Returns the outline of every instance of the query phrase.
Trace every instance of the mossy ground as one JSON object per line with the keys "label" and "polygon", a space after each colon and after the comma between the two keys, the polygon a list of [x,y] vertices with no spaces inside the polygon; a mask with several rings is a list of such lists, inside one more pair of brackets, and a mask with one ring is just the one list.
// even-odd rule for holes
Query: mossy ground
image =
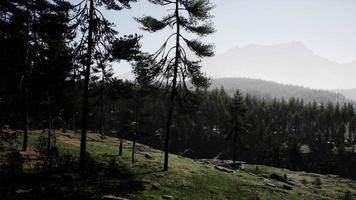
{"label": "mossy ground", "polygon": [[[123,156],[117,156],[119,143],[117,138],[107,136],[103,138],[93,133],[88,135],[87,149],[91,156],[89,167],[85,172],[74,169],[61,169],[48,172],[42,172],[25,162],[25,175],[12,182],[10,186],[1,184],[2,190],[8,199],[62,199],[75,197],[79,199],[100,199],[105,195],[110,195],[124,197],[130,199],[161,199],[163,194],[172,196],[176,199],[200,199],[204,200],[211,199],[239,199],[243,200],[264,199],[268,200],[319,199],[344,199],[345,193],[349,190],[355,199],[356,195],[356,182],[351,180],[332,175],[323,175],[300,172],[266,166],[245,164],[243,169],[230,173],[219,171],[214,168],[214,161],[206,162],[199,160],[194,160],[175,155],[170,155],[168,172],[161,172],[163,155],[161,151],[142,145],[138,144],[135,163],[131,164],[131,141],[124,141]],[[74,160],[78,160],[79,150],[79,134],[70,133],[57,133],[57,142],[61,155],[73,155]],[[283,190],[284,183],[269,179],[272,173],[287,177],[294,183],[293,190]],[[30,135],[29,141],[31,149],[35,149],[37,137],[40,132],[33,131]],[[152,155],[152,159],[145,158],[145,153]],[[22,190],[31,190],[24,194],[18,192]],[[316,184],[316,179],[320,179],[321,184]],[[158,185],[158,189],[153,188],[152,184]]]}

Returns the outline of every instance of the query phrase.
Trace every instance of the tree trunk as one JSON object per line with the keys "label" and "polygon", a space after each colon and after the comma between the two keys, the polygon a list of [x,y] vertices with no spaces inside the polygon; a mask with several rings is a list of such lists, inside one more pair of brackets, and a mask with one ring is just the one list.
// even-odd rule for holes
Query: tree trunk
{"label": "tree trunk", "polygon": [[177,75],[178,71],[179,60],[180,54],[179,50],[180,44],[179,39],[180,39],[179,10],[179,4],[178,0],[176,2],[176,4],[175,17],[177,21],[176,24],[176,53],[175,58],[174,73],[173,82],[170,100],[166,126],[165,140],[164,147],[164,165],[163,169],[164,171],[168,171],[169,144],[170,138],[170,129],[174,107],[174,101],[176,94]]}
{"label": "tree trunk", "polygon": [[[24,102],[24,114],[23,129],[24,133],[23,138],[23,143],[22,150],[25,151],[27,150],[28,140],[29,121],[28,104],[28,90],[26,80],[29,66],[29,50],[30,30],[30,21],[31,19],[30,18],[27,22],[26,31],[26,45],[24,63],[24,74],[20,84],[22,85],[20,87],[21,89],[24,84],[25,90],[25,92],[23,100]],[[29,3],[33,2],[32,1],[28,1],[26,5],[27,6],[26,11],[29,15],[30,12],[29,7]],[[31,14],[30,15],[32,18]]]}
{"label": "tree trunk", "polygon": [[51,131],[52,129],[51,124],[51,120],[49,116],[48,121],[48,130],[47,145],[47,153],[49,156],[51,145]]}
{"label": "tree trunk", "polygon": [[120,137],[119,150],[119,156],[123,156],[122,155],[123,149],[122,151],[123,147],[123,141]]}
{"label": "tree trunk", "polygon": [[135,131],[133,139],[132,152],[132,157],[131,155],[132,159],[131,160],[133,164],[135,161],[135,148],[136,144],[137,132]]}
{"label": "tree trunk", "polygon": [[[100,102],[100,116],[99,129],[99,133],[102,137],[104,135],[103,131],[104,127],[104,71],[102,72],[102,76],[103,76],[101,81]],[[105,69],[101,69],[103,70]]]}
{"label": "tree trunk", "polygon": [[237,143],[236,145],[237,141],[237,134],[235,131],[233,138],[233,166],[235,166],[236,161],[237,147]]}
{"label": "tree trunk", "polygon": [[24,107],[24,122],[23,129],[24,133],[23,138],[23,145],[22,150],[25,151],[27,150],[28,138],[29,122],[28,104],[28,90],[26,87],[25,91],[24,104],[25,109]]}
{"label": "tree trunk", "polygon": [[132,152],[132,157],[131,155],[132,159],[131,160],[133,164],[135,161],[135,149],[137,136],[138,130],[138,103],[136,104],[135,113],[135,129],[133,137]]}
{"label": "tree trunk", "polygon": [[94,0],[90,0],[89,17],[88,38],[88,48],[85,73],[84,88],[84,89],[82,113],[82,128],[81,133],[80,154],[80,169],[84,169],[86,160],[86,140],[87,132],[88,110],[88,97],[89,87],[90,75],[92,58],[93,38],[93,32],[94,26],[93,22],[94,6]]}

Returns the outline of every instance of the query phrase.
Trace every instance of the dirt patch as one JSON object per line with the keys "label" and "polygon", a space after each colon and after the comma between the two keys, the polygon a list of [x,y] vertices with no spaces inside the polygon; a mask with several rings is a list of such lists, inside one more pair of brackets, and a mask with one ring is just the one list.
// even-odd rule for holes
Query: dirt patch
{"label": "dirt patch", "polygon": [[20,151],[21,156],[25,159],[31,160],[35,160],[38,159],[39,155],[39,153],[31,149],[27,149],[26,151]]}
{"label": "dirt patch", "polygon": [[77,146],[79,147],[80,145],[80,141],[67,135],[59,135],[58,138],[64,143],[72,145]]}

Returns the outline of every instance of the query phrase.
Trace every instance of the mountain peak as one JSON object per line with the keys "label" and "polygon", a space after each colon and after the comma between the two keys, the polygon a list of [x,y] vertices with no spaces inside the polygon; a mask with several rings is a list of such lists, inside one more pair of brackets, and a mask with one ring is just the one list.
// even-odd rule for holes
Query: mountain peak
{"label": "mountain peak", "polygon": [[356,85],[356,81],[353,76],[356,72],[356,67],[350,67],[350,64],[345,65],[337,63],[317,55],[302,42],[296,40],[295,42],[266,45],[251,44],[241,48],[237,47],[226,52],[209,59],[205,59],[203,62],[204,69],[208,75],[214,78],[231,77],[245,77],[269,80],[288,84],[301,85],[311,88],[328,89],[347,88],[351,85]]}

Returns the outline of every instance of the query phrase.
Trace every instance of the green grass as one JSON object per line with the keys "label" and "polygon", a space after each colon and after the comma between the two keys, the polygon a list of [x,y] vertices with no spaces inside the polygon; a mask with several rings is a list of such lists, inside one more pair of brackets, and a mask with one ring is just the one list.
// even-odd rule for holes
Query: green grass
{"label": "green grass", "polygon": [[[354,198],[356,197],[356,182],[352,180],[330,175],[322,175],[291,171],[289,170],[259,165],[256,172],[256,165],[245,164],[243,169],[232,173],[221,172],[215,169],[213,164],[174,155],[170,155],[169,172],[161,172],[163,154],[162,152],[143,145],[138,144],[136,158],[136,163],[131,164],[131,141],[124,142],[124,147],[123,156],[120,157],[116,156],[119,143],[118,138],[106,137],[102,140],[97,134],[89,134],[87,147],[88,151],[95,162],[95,174],[89,178],[85,178],[79,174],[71,172],[68,176],[74,176],[73,180],[68,184],[61,186],[63,191],[67,191],[70,186],[77,185],[76,192],[82,194],[87,198],[95,198],[99,199],[102,195],[113,195],[122,196],[131,199],[161,199],[161,195],[169,195],[174,197],[174,199],[200,199],[204,200],[211,199],[238,199],[245,200],[261,199],[272,200],[323,199],[327,200],[342,199],[346,192],[350,191]],[[57,140],[61,155],[70,153],[78,159],[79,145],[78,147],[79,134],[75,135],[67,132],[66,136],[60,136]],[[273,173],[283,176],[285,175],[295,183],[293,190],[283,190],[283,183],[267,178]],[[113,174],[107,173],[108,168],[108,164],[114,156],[117,160],[117,174]],[[30,147],[34,149],[37,133],[32,133],[30,136]],[[321,186],[314,185],[317,176],[321,181]],[[153,159],[146,159],[144,155],[146,153],[152,154]],[[152,183],[159,184],[159,189],[152,189]],[[275,185],[274,188],[266,185],[267,183]],[[24,185],[22,185],[29,188],[32,184]]]}

